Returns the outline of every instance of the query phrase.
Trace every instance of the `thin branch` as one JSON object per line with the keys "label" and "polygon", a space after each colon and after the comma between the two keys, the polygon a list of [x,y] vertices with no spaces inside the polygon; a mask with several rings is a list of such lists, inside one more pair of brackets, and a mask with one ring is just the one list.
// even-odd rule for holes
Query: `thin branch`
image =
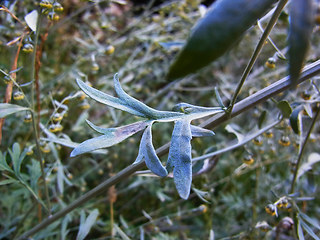
{"label": "thin branch", "polygon": [[[117,174],[106,180],[96,187],[89,191],[66,207],[43,221],[19,237],[18,240],[21,240],[33,235],[73,210],[86,202],[102,193],[112,186],[128,178],[135,172],[145,167],[145,162],[140,162],[140,163],[128,166]],[[229,119],[229,115],[232,118],[253,107],[286,90],[290,88],[290,81],[288,76],[282,79],[259,91],[236,104],[235,105],[231,114],[225,113],[219,114],[211,118],[202,124],[201,127],[212,128],[216,127]],[[314,63],[307,66],[299,79],[298,84],[320,73],[320,59]],[[156,150],[159,157],[167,153],[170,145],[170,143],[168,143]]]}
{"label": "thin branch", "polygon": [[236,89],[230,104],[228,111],[231,113],[234,106],[237,98],[245,81],[252,69],[252,68],[258,57],[266,40],[267,40],[270,33],[277,21],[283,9],[288,1],[289,0],[281,0],[277,6],[269,22],[258,43],[244,72]]}
{"label": "thin branch", "polygon": [[[41,152],[39,141],[39,136],[40,128],[39,130],[40,116],[40,109],[38,106],[37,111],[37,120],[35,120],[35,115],[34,111],[30,112],[32,113],[32,122],[34,133],[35,143],[36,141],[37,157],[40,165],[41,171],[41,177],[43,181],[43,185],[49,212],[50,215],[51,211],[51,207],[49,195],[48,187],[46,183],[44,167],[44,162],[42,157]],[[35,80],[38,74],[39,68],[37,61],[38,61],[38,56],[37,58],[38,52],[37,50],[38,48],[40,32],[40,28],[42,20],[42,14],[40,14],[37,21],[36,33],[34,46],[35,52],[34,50],[32,58],[31,77],[31,81],[33,85],[31,89],[31,100],[32,108],[35,109],[34,98],[34,87],[36,87],[37,91],[36,90],[37,96],[37,102],[40,107],[40,102],[39,104],[40,99],[38,99],[40,94],[37,84],[34,80]]]}
{"label": "thin branch", "polygon": [[[14,80],[15,82],[16,78],[16,71],[15,71],[17,68],[18,60],[20,53],[21,48],[22,46],[22,42],[24,38],[24,34],[22,34],[19,44],[18,43],[18,48],[15,56],[14,61],[11,68],[10,78]],[[13,83],[14,82],[10,81],[7,86],[5,94],[5,100],[4,98],[5,103],[9,103],[11,100],[13,87]],[[0,118],[0,143],[1,145],[2,137],[2,128],[4,124],[5,118]]]}
{"label": "thin branch", "polygon": [[313,118],[312,122],[305,137],[303,142],[301,146],[301,150],[299,152],[298,158],[295,169],[291,185],[290,193],[294,193],[296,180],[297,180],[297,176],[299,168],[302,158],[303,153],[306,146],[309,138],[312,132],[313,128],[315,125],[315,124],[320,112],[320,106],[318,106],[317,109],[316,113]]}

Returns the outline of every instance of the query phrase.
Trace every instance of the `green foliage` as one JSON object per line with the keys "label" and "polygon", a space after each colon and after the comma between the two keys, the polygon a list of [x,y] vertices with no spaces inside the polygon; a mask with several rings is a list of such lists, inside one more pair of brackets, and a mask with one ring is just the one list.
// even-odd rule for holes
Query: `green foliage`
{"label": "green foliage", "polygon": [[313,5],[315,1],[309,0],[295,0],[290,5],[290,32],[288,37],[289,47],[289,52],[288,50],[289,58],[289,72],[292,83],[296,84],[302,70],[306,56],[307,52],[309,48],[311,36],[314,26],[316,10]]}
{"label": "green foliage", "polygon": [[250,1],[242,0],[234,2],[231,2],[227,0],[220,0],[213,4],[205,15],[195,26],[186,44],[171,67],[167,77],[169,80],[173,80],[177,78],[183,77],[200,69],[207,65],[221,56],[234,45],[253,24],[266,13],[277,0],[262,0]]}
{"label": "green foliage", "polygon": [[77,235],[77,240],[81,240],[85,239],[93,225],[96,221],[97,218],[99,214],[99,211],[96,209],[95,209],[87,216],[89,217],[85,218],[85,214],[83,210],[81,213],[80,223],[79,230],[79,231]]}
{"label": "green foliage", "polygon": [[9,115],[22,111],[28,110],[28,108],[17,105],[4,103],[1,103],[0,106],[0,117],[3,118],[7,117]]}

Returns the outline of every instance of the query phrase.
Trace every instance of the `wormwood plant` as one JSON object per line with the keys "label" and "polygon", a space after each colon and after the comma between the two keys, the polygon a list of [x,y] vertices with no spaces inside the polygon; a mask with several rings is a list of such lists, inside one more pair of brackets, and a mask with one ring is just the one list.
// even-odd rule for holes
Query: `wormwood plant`
{"label": "wormwood plant", "polygon": [[[86,122],[95,130],[104,135],[83,142],[72,151],[71,156],[73,157],[83,153],[111,146],[120,142],[140,131],[144,130],[140,144],[138,156],[134,163],[135,164],[145,160],[147,167],[154,173],[159,176],[164,177],[173,170],[173,177],[178,192],[181,197],[185,199],[189,197],[192,179],[192,169],[191,142],[192,136],[199,137],[215,135],[212,131],[191,125],[191,121],[196,119],[201,118],[219,113],[224,110],[220,107],[200,107],[185,103],[177,104],[174,109],[182,112],[159,111],[151,108],[124,92],[118,79],[118,74],[114,74],[114,88],[119,98],[112,97],[87,85],[80,80],[77,80],[79,87],[89,96],[99,102],[147,119],[147,120],[137,122],[132,124],[117,128],[104,128],[98,127],[89,121]],[[152,133],[151,129],[154,122],[175,122],[174,129],[172,135],[168,159],[165,169],[157,156],[157,155],[152,143]]]}
{"label": "wormwood plant", "polygon": [[[1,1],[0,14],[0,70],[4,80],[0,86],[4,101],[0,106],[0,126],[2,141],[0,156],[0,239],[26,239],[31,236],[35,239],[107,239],[111,238],[134,239],[318,239],[320,227],[317,217],[319,210],[319,106],[319,37],[319,1],[311,0],[217,0],[208,10],[196,0],[170,1],[154,6],[152,1],[141,10],[128,1],[70,1],[43,0],[39,1]],[[92,103],[85,95],[107,106],[103,108]],[[142,131],[140,142],[134,134]],[[168,153],[167,162],[159,160]],[[85,120],[94,131],[86,129]],[[173,181],[179,196],[174,192]],[[173,106],[172,111],[163,111]],[[10,64],[8,56],[13,56]]]}

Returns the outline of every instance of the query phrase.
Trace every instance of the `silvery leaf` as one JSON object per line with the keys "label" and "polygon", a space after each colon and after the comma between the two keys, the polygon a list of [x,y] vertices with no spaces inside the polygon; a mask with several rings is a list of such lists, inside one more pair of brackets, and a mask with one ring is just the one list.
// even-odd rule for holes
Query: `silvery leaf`
{"label": "silvery leaf", "polygon": [[139,122],[135,123],[120,127],[116,128],[109,128],[105,129],[97,127],[91,123],[90,122],[90,126],[94,128],[95,130],[99,130],[100,133],[104,133],[104,135],[94,138],[85,141],[80,144],[71,152],[70,156],[73,157],[81,154],[84,153],[103,148],[109,147],[116,144],[121,142],[139,131],[143,130],[146,126],[146,122]]}
{"label": "silvery leaf", "polygon": [[167,165],[167,170],[170,171],[173,169],[173,176],[176,187],[179,194],[181,198],[186,199],[189,197],[192,179],[192,172],[191,149],[191,142],[192,137],[191,133],[190,122],[189,120],[178,120],[175,124],[172,136]]}
{"label": "silvery leaf", "polygon": [[145,129],[140,143],[139,152],[137,159],[135,162],[141,161],[143,157],[147,166],[153,173],[159,176],[164,177],[168,174],[166,169],[162,166],[161,162],[158,157],[152,143],[152,139],[151,124]]}

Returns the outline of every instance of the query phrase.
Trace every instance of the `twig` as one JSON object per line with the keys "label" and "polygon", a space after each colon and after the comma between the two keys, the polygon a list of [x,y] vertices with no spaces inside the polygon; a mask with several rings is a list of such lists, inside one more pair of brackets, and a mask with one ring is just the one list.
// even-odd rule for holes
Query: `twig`
{"label": "twig", "polygon": [[289,0],[281,0],[277,6],[269,22],[258,43],[244,72],[236,89],[230,104],[228,111],[231,113],[236,101],[239,94],[244,83],[259,55],[266,40],[267,40],[270,33],[277,21],[277,20],[286,4]]}
{"label": "twig", "polygon": [[8,13],[9,14],[11,14],[9,15],[21,24],[21,25],[25,26],[25,24],[24,23],[20,21],[20,19],[15,16],[9,9],[2,5],[0,5],[0,11],[4,11]]}
{"label": "twig", "polygon": [[[145,162],[140,162],[140,163],[128,166],[117,174],[106,180],[79,198],[63,209],[43,221],[19,237],[18,240],[24,239],[36,233],[70,212],[84,203],[104,192],[113,185],[118,183],[132,175],[135,172],[145,167]],[[231,117],[234,117],[268,99],[284,91],[290,87],[290,81],[288,76],[259,91],[234,105]],[[301,75],[298,84],[320,73],[320,59],[314,63],[307,66]],[[210,128],[216,127],[229,119],[229,113],[222,113],[208,120],[200,126]],[[159,157],[167,153],[169,148],[170,143],[168,143],[156,150]]]}
{"label": "twig", "polygon": [[[21,48],[23,39],[24,38],[24,34],[22,34],[22,36],[18,45],[18,47],[14,60],[13,64],[11,68],[10,78],[16,80],[16,71],[13,71],[17,69],[17,64]],[[11,101],[13,85],[13,82],[10,81],[8,84],[6,89],[4,102],[7,103],[8,103]],[[6,119],[2,118],[0,120],[0,143],[1,145],[2,137],[2,128],[5,120]]]}
{"label": "twig", "polygon": [[291,185],[290,192],[290,193],[294,193],[296,180],[297,180],[297,176],[299,168],[304,150],[307,144],[309,138],[312,132],[314,126],[319,115],[320,111],[320,106],[317,106],[317,110],[316,113],[313,118],[312,122],[308,131],[302,143],[301,148],[299,152],[298,158],[295,169]]}
{"label": "twig", "polygon": [[[35,84],[37,97],[37,122],[35,119],[35,115],[33,111],[31,112],[32,116],[32,123],[34,132],[34,136],[36,144],[37,153],[37,157],[40,164],[41,172],[41,178],[42,176],[44,190],[49,212],[50,215],[51,213],[51,207],[49,195],[48,187],[46,183],[46,179],[45,175],[43,158],[42,158],[39,140],[39,136],[40,130],[39,128],[40,124],[40,100],[39,83],[33,80],[38,80],[38,74],[40,66],[41,65],[37,62],[41,60],[39,59],[38,58],[38,46],[40,31],[40,27],[42,20],[42,16],[40,13],[37,23],[35,41],[34,47],[35,51],[34,50],[32,58],[31,77],[31,81]],[[31,100],[32,108],[35,109],[34,104],[34,86],[32,86],[31,91]]]}

